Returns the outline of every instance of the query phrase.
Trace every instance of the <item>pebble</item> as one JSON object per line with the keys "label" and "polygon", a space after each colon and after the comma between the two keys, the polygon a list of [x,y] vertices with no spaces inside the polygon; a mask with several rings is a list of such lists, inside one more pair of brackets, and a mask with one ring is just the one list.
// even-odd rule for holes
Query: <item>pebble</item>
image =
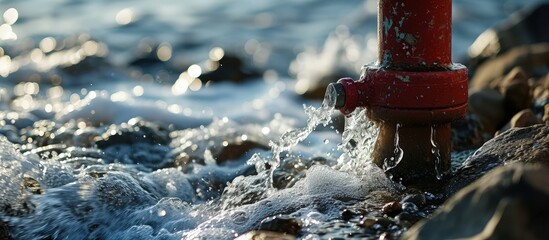
{"label": "pebble", "polygon": [[493,134],[506,120],[506,112],[504,103],[505,99],[498,91],[491,89],[485,88],[478,91],[472,93],[469,97],[469,111],[474,114],[478,116],[483,124],[485,130]]}
{"label": "pebble", "polygon": [[414,203],[410,202],[404,202],[401,206],[403,212],[414,213],[418,212],[419,210],[417,206]]}
{"label": "pebble", "polygon": [[404,197],[400,202],[403,206],[403,210],[404,208],[404,204],[407,203],[412,203],[416,205],[417,207],[421,207],[425,206],[426,202],[426,198],[424,194],[420,193],[416,194],[411,194]]}
{"label": "pebble", "polygon": [[404,225],[402,226],[408,227],[423,219],[423,218],[415,214],[407,212],[403,212],[399,214],[398,214],[395,218],[399,224]]}
{"label": "pebble", "polygon": [[365,228],[378,230],[381,229],[386,229],[390,226],[396,224],[394,220],[390,218],[380,217],[375,218],[367,217],[361,221],[361,226]]}
{"label": "pebble", "polygon": [[262,76],[254,69],[248,68],[238,56],[229,54],[226,53],[222,58],[217,61],[212,61],[212,65],[219,66],[213,70],[209,72],[203,73],[199,78],[207,82],[210,81],[216,82],[217,81],[226,81],[228,80],[232,82],[239,83],[252,78],[256,78]]}
{"label": "pebble", "polygon": [[296,235],[301,228],[302,223],[298,220],[288,216],[280,215],[264,219],[260,224],[258,230],[262,230]]}
{"label": "pebble", "polygon": [[158,124],[143,120],[142,118],[136,117],[138,118],[133,118],[124,123],[117,125],[111,125],[102,135],[99,141],[96,142],[98,148],[102,149],[111,146],[121,144],[148,143],[153,144],[167,145],[171,142],[168,129],[162,127]]}
{"label": "pebble", "polygon": [[538,118],[536,116],[532,110],[528,109],[524,109],[513,116],[511,120],[511,128],[525,127],[534,125],[540,123]]}
{"label": "pebble", "polygon": [[504,99],[504,103],[506,107],[505,109],[508,116],[512,115],[523,109],[530,108],[532,104],[532,100],[530,96],[530,87],[527,82],[522,80],[514,80],[506,84],[502,85],[501,90],[502,95],[503,93]]}
{"label": "pebble", "polygon": [[341,216],[342,220],[348,221],[349,220],[354,216],[357,214],[353,212],[354,211],[348,209],[345,209],[341,212]]}
{"label": "pebble", "polygon": [[395,216],[402,211],[402,206],[400,202],[394,201],[386,204],[381,208],[382,213],[386,214],[389,216],[393,217]]}

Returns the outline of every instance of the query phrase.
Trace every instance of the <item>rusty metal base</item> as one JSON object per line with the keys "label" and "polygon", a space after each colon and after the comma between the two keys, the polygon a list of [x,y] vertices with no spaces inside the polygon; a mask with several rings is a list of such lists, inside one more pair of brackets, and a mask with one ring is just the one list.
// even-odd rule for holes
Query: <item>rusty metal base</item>
{"label": "rusty metal base", "polygon": [[[395,181],[400,182],[406,186],[415,186],[423,189],[429,186],[436,186],[441,184],[444,175],[450,168],[450,153],[451,149],[450,142],[450,133],[451,135],[450,123],[446,123],[432,126],[417,126],[398,125],[394,123],[385,122],[380,124],[380,130],[373,154],[374,163],[385,170],[388,175]],[[395,136],[398,128],[398,138]],[[398,161],[400,155],[402,158]]]}

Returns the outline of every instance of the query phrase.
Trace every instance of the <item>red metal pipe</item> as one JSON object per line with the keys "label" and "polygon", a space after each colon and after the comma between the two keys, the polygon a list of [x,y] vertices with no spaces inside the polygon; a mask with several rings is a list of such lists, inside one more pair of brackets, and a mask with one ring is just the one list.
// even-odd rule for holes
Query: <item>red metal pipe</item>
{"label": "red metal pipe", "polygon": [[378,23],[378,34],[379,40],[378,57],[381,66],[408,69],[412,68],[440,66],[445,67],[451,66],[451,0],[382,0],[379,2]]}
{"label": "red metal pipe", "polygon": [[330,91],[337,94],[334,104],[343,114],[348,114],[358,107],[367,107],[367,116],[377,122],[380,127],[380,131],[373,154],[374,162],[394,178],[408,185],[434,183],[450,166],[450,122],[464,116],[467,110],[468,91],[467,78],[467,70],[464,66],[451,63],[451,0],[379,0],[378,27],[379,47],[377,64],[364,66],[359,80],[355,81],[349,78],[340,79],[337,84],[331,84]]}

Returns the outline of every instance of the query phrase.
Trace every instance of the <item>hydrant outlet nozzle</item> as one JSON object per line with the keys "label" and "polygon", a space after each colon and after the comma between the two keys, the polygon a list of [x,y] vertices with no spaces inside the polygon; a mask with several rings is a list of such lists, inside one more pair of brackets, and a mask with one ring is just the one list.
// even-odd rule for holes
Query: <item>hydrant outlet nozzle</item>
{"label": "hydrant outlet nozzle", "polygon": [[334,107],[336,109],[341,109],[345,104],[345,91],[343,85],[340,83],[330,83],[326,89],[326,93],[324,97],[324,102],[328,104],[328,106]]}
{"label": "hydrant outlet nozzle", "polygon": [[339,111],[345,115],[352,113],[357,107],[366,107],[365,104],[367,103],[368,95],[368,86],[362,81],[356,81],[351,78],[342,78],[337,81],[337,83],[332,83],[328,85],[324,99],[332,106]]}

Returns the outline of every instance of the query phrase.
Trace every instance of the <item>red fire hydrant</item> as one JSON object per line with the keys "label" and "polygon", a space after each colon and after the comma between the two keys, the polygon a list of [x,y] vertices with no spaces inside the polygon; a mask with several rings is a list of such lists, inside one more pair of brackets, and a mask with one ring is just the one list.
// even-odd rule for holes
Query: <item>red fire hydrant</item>
{"label": "red fire hydrant", "polygon": [[376,64],[363,66],[360,80],[356,81],[349,78],[341,79],[336,83],[330,85],[328,91],[335,93],[334,104],[343,114],[349,114],[357,107],[366,107],[368,117],[378,123],[380,130],[373,154],[374,162],[385,170],[393,179],[409,185],[437,182],[450,167],[450,122],[464,116],[467,110],[468,91],[467,70],[463,65],[453,64],[451,60],[451,22],[452,4],[451,0],[380,0],[378,12],[378,36],[379,40],[378,57]]}

